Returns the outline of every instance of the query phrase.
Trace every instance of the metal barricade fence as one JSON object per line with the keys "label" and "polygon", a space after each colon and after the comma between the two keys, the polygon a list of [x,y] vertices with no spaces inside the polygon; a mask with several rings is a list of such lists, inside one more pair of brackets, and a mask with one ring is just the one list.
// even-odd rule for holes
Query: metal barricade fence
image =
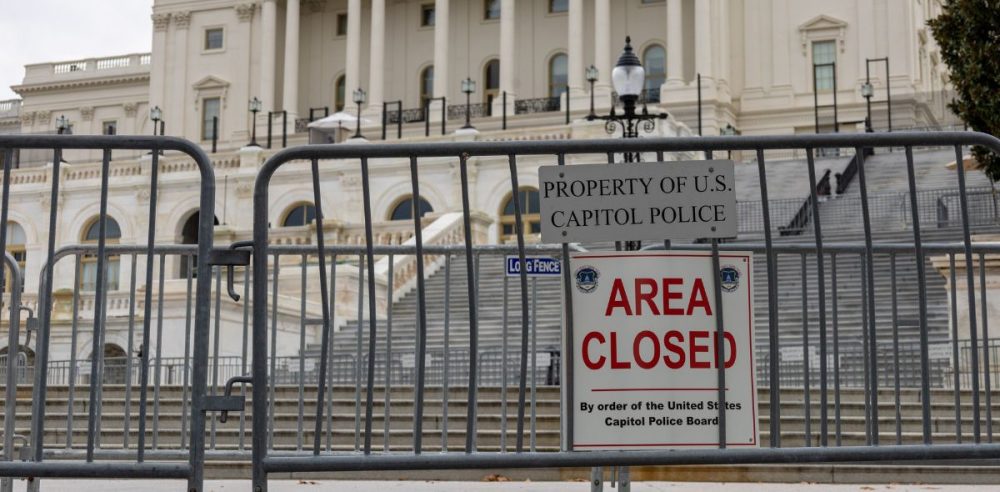
{"label": "metal barricade fence", "polygon": [[[14,152],[24,149],[48,149],[52,163],[40,185],[50,198],[41,205],[49,213],[47,222],[38,220],[38,228],[47,242],[41,271],[24,273],[39,276],[38,323],[31,397],[30,428],[19,461],[13,461],[11,442],[5,442],[4,461],[0,462],[0,476],[29,478],[29,489],[38,490],[40,478],[168,478],[188,480],[188,490],[201,491],[204,465],[205,413],[215,402],[206,395],[211,264],[216,260],[212,250],[215,180],[210,161],[199,147],[182,139],[163,137],[119,136],[0,135],[0,157],[3,161],[3,192],[0,198],[0,223],[6,224],[12,206],[10,186]],[[148,402],[153,399],[152,440],[156,442],[158,390],[149,391],[149,381],[161,374],[150,374],[150,350],[142,350],[138,391],[138,429],[135,447],[124,446],[117,462],[106,461],[101,448],[101,397],[106,381],[87,385],[86,394],[68,396],[86,400],[85,429],[72,429],[73,419],[67,419],[67,429],[50,429],[47,411],[59,412],[60,404],[49,401],[47,372],[53,325],[57,324],[55,306],[56,284],[65,284],[65,278],[56,274],[58,258],[68,255],[78,258],[73,299],[79,300],[80,276],[80,252],[86,252],[93,281],[93,307],[86,319],[73,312],[73,336],[89,327],[92,355],[89,365],[90,375],[106,375],[119,369],[102,364],[112,273],[117,269],[115,254],[132,254],[132,287],[144,282],[142,317],[141,338],[148,348],[152,333],[153,284],[156,252],[157,198],[161,191],[159,179],[163,151],[176,151],[191,157],[200,176],[198,242],[187,249],[205,260],[198,263],[191,317],[192,364],[188,384],[190,403],[183,416],[189,420],[189,446],[173,461],[163,461],[146,453]],[[70,149],[100,150],[102,162],[92,176],[100,180],[94,247],[73,250],[56,250],[65,187],[59,181],[69,170],[63,168],[63,152]],[[113,151],[149,151],[148,157],[138,160],[132,186],[149,190],[147,245],[131,248],[112,245],[110,230],[115,225],[108,210]],[[8,368],[6,384],[5,441],[11,437],[17,421],[16,374]],[[67,460],[49,460],[54,450],[69,447]],[[137,275],[136,254],[145,256],[145,276]],[[16,293],[10,300],[12,315],[21,310]],[[0,234],[0,249],[7,249],[6,227]],[[85,446],[73,450],[75,436],[85,438]],[[18,323],[14,316],[9,325],[12,338],[17,333]],[[8,477],[1,483],[7,491],[12,485]],[[71,413],[77,407],[71,403],[64,408]],[[138,305],[133,296],[130,310]],[[159,255],[161,272],[163,268],[163,255]]]}
{"label": "metal barricade fence", "polygon": [[[456,167],[461,190],[463,254],[455,256],[465,265],[467,317],[459,324],[467,334],[468,374],[465,396],[464,452],[425,454],[425,408],[429,403],[428,362],[433,360],[428,339],[434,303],[427,300],[431,247],[422,241],[420,218],[414,213],[412,284],[416,295],[411,428],[396,433],[391,447],[387,421],[381,452],[374,440],[376,393],[389,403],[395,393],[375,385],[379,366],[392,358],[377,358],[379,340],[391,340],[389,325],[379,318],[375,282],[358,283],[357,295],[367,297],[367,313],[358,312],[358,331],[367,334],[367,344],[358,336],[356,350],[368,354],[355,360],[359,385],[355,392],[355,453],[342,453],[323,443],[333,424],[323,400],[329,398],[334,310],[337,306],[328,277],[329,260],[323,234],[317,233],[312,250],[298,253],[315,257],[320,318],[301,320],[319,328],[318,386],[311,401],[314,429],[307,442],[301,436],[295,452],[272,451],[267,429],[274,416],[274,404],[263,398],[253,399],[253,488],[265,492],[269,473],[334,471],[689,464],[822,462],[965,458],[995,458],[1000,456],[1000,445],[993,444],[990,393],[986,391],[986,440],[983,444],[981,388],[992,383],[971,377],[972,444],[962,444],[961,415],[956,413],[956,444],[938,443],[932,431],[930,337],[927,324],[927,258],[943,252],[953,265],[960,261],[967,281],[970,334],[970,374],[980,374],[982,367],[992,367],[978,343],[990,340],[985,321],[979,324],[974,274],[976,259],[997,252],[997,245],[972,244],[964,167],[956,172],[962,227],[959,244],[924,243],[921,234],[912,151],[914,145],[953,146],[960,162],[964,145],[983,145],[1000,152],[1000,140],[979,133],[942,133],[688,138],[542,142],[312,146],[282,150],[268,160],[259,173],[254,192],[253,270],[270,274],[253,276],[253,352],[252,386],[258,394],[275,384],[274,338],[267,321],[277,310],[277,267],[280,248],[268,242],[269,182],[279,167],[296,160],[311,164],[312,189],[316,211],[316,232],[324,229],[319,174],[336,160],[339,166],[356,166],[360,173],[366,242],[358,270],[374,279],[375,256],[383,253],[373,242],[369,167],[373,161],[392,160],[409,169],[414,211],[419,209],[421,162],[446,160]],[[615,153],[634,152],[663,158],[665,153],[696,151],[710,158],[714,151],[756,152],[764,242],[758,245],[714,241],[691,246],[709,249],[717,262],[719,251],[753,249],[763,261],[767,288],[757,296],[766,301],[767,363],[770,449],[734,449],[608,452],[572,452],[572,412],[562,417],[561,452],[534,453],[534,433],[529,429],[527,368],[530,342],[529,282],[525,272],[515,279],[521,290],[511,305],[521,305],[520,315],[511,320],[519,333],[516,412],[514,453],[478,452],[479,332],[482,300],[470,222],[469,167],[485,162],[508,169],[511,194],[520,190],[518,158],[529,155],[563,166],[568,159],[616,161]],[[764,152],[779,149],[801,150],[806,157],[803,173],[816,183],[814,160],[817,149],[852,148],[857,156],[863,243],[825,244],[818,215],[812,219],[813,235],[795,245],[785,244],[771,234]],[[888,307],[876,304],[876,291],[887,287],[876,281],[877,257],[892,256],[889,274],[895,290],[895,268],[906,252],[915,268],[918,300],[919,393],[925,396],[916,404],[920,417],[914,445],[879,446],[879,394],[883,383],[879,333],[890,328],[876,322]],[[828,328],[837,324],[836,268],[825,263],[839,261],[834,254],[854,256],[860,263],[862,293],[857,304],[844,305],[842,314],[861,319],[862,360],[844,362],[865,367],[864,444],[842,446],[837,422],[836,446],[831,448],[828,412],[830,387]],[[869,206],[863,149],[873,147],[903,148],[911,202],[913,242],[901,245],[876,244]],[[791,342],[806,347],[804,368],[809,368],[808,347],[819,345],[818,389],[810,383],[803,385],[807,408],[811,393],[819,393],[819,433],[812,433],[807,409],[805,437],[808,447],[791,449],[782,441],[780,349]],[[808,313],[816,302],[818,341],[808,339],[810,320],[804,315],[795,328],[783,327],[779,311],[779,254],[802,257],[791,271],[801,275],[801,312]],[[563,354],[573,353],[569,273],[563,269]],[[526,254],[523,212],[515,199],[514,210],[518,257]],[[573,367],[571,357],[562,360],[564,376],[571,381]],[[574,402],[571,385],[561,386],[563,402]],[[719,448],[725,448],[726,428],[720,417]],[[562,244],[560,255],[567,265],[570,245]],[[959,302],[952,288],[952,324]],[[816,274],[816,283],[807,283],[808,271]],[[310,282],[303,266],[302,289]],[[802,339],[785,336],[797,328]],[[719,379],[724,382],[725,370],[719,363]],[[955,384],[956,403],[964,397]],[[305,404],[300,391],[299,415]]]}

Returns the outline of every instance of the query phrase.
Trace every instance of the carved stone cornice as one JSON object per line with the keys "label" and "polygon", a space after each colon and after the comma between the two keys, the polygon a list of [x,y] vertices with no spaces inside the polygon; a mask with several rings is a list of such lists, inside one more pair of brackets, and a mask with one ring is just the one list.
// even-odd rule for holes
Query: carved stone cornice
{"label": "carved stone cornice", "polygon": [[133,75],[125,75],[114,77],[97,77],[89,79],[81,79],[75,80],[46,82],[28,85],[19,85],[10,87],[17,93],[21,94],[81,87],[104,85],[123,83],[148,82],[151,74],[147,71],[142,73],[137,73]]}
{"label": "carved stone cornice", "polygon": [[172,19],[175,25],[175,29],[188,29],[190,24],[191,16],[191,12],[187,11],[183,11],[181,12],[175,12],[171,14]]}
{"label": "carved stone cornice", "polygon": [[251,21],[255,12],[257,8],[257,3],[246,3],[237,5],[234,8],[236,11],[238,18],[240,22],[247,22]]}
{"label": "carved stone cornice", "polygon": [[41,124],[48,124],[51,120],[51,111],[46,110],[36,112],[36,121]]}
{"label": "carved stone cornice", "polygon": [[154,27],[154,31],[162,31],[166,30],[169,25],[170,21],[171,15],[170,13],[153,13],[151,17]]}
{"label": "carved stone cornice", "polygon": [[80,113],[82,121],[91,121],[93,117],[94,109],[92,106],[85,106],[79,108]]}
{"label": "carved stone cornice", "polygon": [[29,126],[33,124],[35,119],[35,112],[31,111],[23,112],[20,114],[20,118],[22,125],[29,125]]}
{"label": "carved stone cornice", "polygon": [[137,115],[138,103],[134,102],[127,102],[123,104],[124,113],[126,117],[134,117]]}

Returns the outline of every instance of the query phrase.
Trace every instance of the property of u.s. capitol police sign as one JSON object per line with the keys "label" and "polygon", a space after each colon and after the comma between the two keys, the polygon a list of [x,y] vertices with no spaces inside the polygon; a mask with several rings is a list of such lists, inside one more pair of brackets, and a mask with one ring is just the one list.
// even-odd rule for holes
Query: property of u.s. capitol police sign
{"label": "property of u.s. capitol police sign", "polygon": [[736,206],[734,163],[728,160],[702,160],[614,165],[601,164],[593,165],[547,166],[539,167],[542,241],[548,243],[666,239],[724,238],[736,237],[738,213]]}
{"label": "property of u.s. capitol police sign", "polygon": [[[720,408],[725,408],[727,447],[757,447],[759,442],[753,351],[752,256],[750,252],[721,252],[719,270],[714,270],[711,252],[673,250],[641,252],[592,252],[571,254],[573,316],[572,401],[567,401],[563,412],[572,412],[572,450],[649,449],[683,449],[718,446]],[[721,350],[726,378],[724,407],[719,402],[718,359]],[[717,335],[716,318],[722,312],[725,332],[721,338]],[[716,304],[714,290],[716,280],[722,292],[722,307]]]}

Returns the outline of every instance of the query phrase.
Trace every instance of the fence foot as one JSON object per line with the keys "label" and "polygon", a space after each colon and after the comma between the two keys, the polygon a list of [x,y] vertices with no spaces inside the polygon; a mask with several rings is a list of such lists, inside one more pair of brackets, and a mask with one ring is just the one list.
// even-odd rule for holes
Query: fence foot
{"label": "fence foot", "polygon": [[603,471],[602,467],[593,467],[591,471],[591,492],[603,492]]}

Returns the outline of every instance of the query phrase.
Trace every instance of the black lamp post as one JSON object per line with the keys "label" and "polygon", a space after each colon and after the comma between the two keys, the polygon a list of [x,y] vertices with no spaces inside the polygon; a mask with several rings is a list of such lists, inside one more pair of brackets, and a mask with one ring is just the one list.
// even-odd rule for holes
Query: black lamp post
{"label": "black lamp post", "polygon": [[587,119],[592,119],[596,116],[594,108],[594,85],[599,76],[599,71],[594,65],[590,65],[586,70],[585,74],[586,78],[590,85],[590,112]]}
{"label": "black lamp post", "polygon": [[465,114],[465,125],[460,129],[474,129],[470,122],[470,101],[471,95],[476,89],[476,82],[468,77],[461,81],[461,91],[466,95]]}
{"label": "black lamp post", "polygon": [[69,130],[70,126],[69,119],[64,115],[62,115],[56,119],[56,124],[57,134],[61,135],[65,133]]}
{"label": "black lamp post", "polygon": [[[733,127],[731,123],[727,123],[726,126],[720,129],[720,135],[725,136],[734,136],[738,133],[735,127]],[[732,159],[731,155],[732,151],[727,151],[727,158]]]}
{"label": "black lamp post", "polygon": [[154,106],[154,107],[150,109],[150,118],[153,122],[153,135],[156,136],[157,132],[158,125],[162,118],[162,110],[158,106]]}
{"label": "black lamp post", "polygon": [[260,99],[255,97],[249,101],[249,110],[252,114],[252,133],[251,140],[247,146],[254,147],[260,147],[256,141],[256,115],[262,108],[262,103]]}
{"label": "black lamp post", "polygon": [[356,134],[351,138],[363,138],[360,130],[361,122],[361,109],[362,105],[366,100],[366,93],[363,89],[359,88],[353,92],[353,100],[356,104],[358,109],[357,115],[356,126]]}
{"label": "black lamp post", "polygon": [[[612,83],[623,106],[623,115],[618,115],[613,106],[609,115],[588,115],[587,121],[604,120],[606,133],[613,134],[617,132],[617,126],[621,125],[623,138],[638,138],[640,123],[644,132],[651,133],[655,130],[655,119],[667,119],[667,113],[649,114],[644,102],[641,112],[636,112],[636,104],[644,88],[645,80],[644,70],[630,43],[630,37],[627,35],[624,50],[620,56],[612,72]],[[641,154],[637,152],[624,152],[624,162],[640,162]],[[639,250],[641,245],[640,241],[627,241],[624,248],[630,251]]]}
{"label": "black lamp post", "polygon": [[884,62],[886,70],[885,77],[887,104],[887,119],[888,131],[892,132],[891,111],[891,93],[889,79],[889,61],[887,56],[880,58],[866,58],[866,78],[861,87],[861,94],[866,100],[867,113],[865,127],[865,132],[873,132],[871,108],[871,99],[874,94],[874,89],[870,80],[870,67],[872,63]]}

